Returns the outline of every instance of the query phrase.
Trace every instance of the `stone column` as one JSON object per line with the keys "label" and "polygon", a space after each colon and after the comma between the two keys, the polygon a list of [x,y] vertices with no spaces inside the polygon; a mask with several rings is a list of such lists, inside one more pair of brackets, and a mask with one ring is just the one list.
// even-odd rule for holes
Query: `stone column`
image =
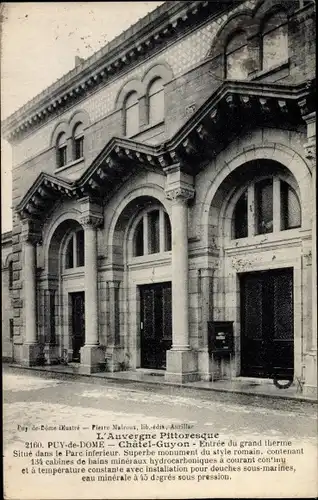
{"label": "stone column", "polygon": [[170,381],[184,382],[198,379],[197,354],[190,349],[189,330],[189,301],[188,278],[188,201],[194,197],[194,190],[192,177],[181,172],[178,166],[169,167],[167,178],[166,197],[172,201],[171,217],[172,227],[172,348],[167,353],[167,362],[166,379]]}
{"label": "stone column", "polygon": [[316,160],[316,113],[312,112],[303,117],[307,125],[307,142],[305,145],[306,153],[306,157],[309,162],[311,168],[312,176],[312,244],[311,252],[312,272],[312,288],[311,292],[312,308],[312,324],[310,344],[310,349],[306,352],[305,359],[305,377],[304,394],[317,397],[317,253],[316,244],[317,234],[316,221],[317,213],[316,209],[317,197]]}
{"label": "stone column", "polygon": [[113,280],[108,282],[109,300],[109,325],[111,337],[111,342],[109,346],[107,346],[107,359],[109,366],[111,372],[119,370],[119,363],[123,362],[123,346],[121,345],[120,332],[119,304],[119,295],[120,281]]}
{"label": "stone column", "polygon": [[25,338],[23,348],[23,364],[27,366],[34,366],[40,363],[41,351],[38,341],[37,324],[37,303],[36,290],[37,286],[36,279],[36,245],[40,240],[41,236],[40,232],[34,230],[32,221],[23,221],[22,232],[24,255],[24,311],[25,315],[24,319],[25,329]]}
{"label": "stone column", "polygon": [[100,205],[93,204],[89,199],[84,199],[81,205],[83,215],[81,220],[84,230],[85,273],[85,344],[81,349],[80,356],[81,360],[80,373],[93,373],[101,370],[105,360],[104,347],[100,347],[99,340],[98,303],[98,282],[97,259],[97,228],[103,223],[102,208]]}

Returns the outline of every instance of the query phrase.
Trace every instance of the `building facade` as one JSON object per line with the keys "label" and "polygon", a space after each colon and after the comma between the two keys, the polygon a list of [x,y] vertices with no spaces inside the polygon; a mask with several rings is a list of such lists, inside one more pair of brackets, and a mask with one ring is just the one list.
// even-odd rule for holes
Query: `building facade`
{"label": "building facade", "polygon": [[[75,68],[3,122],[3,130],[13,149],[13,211],[12,250],[4,265],[10,280],[9,300],[12,304],[12,358],[21,365],[78,363],[83,373],[137,369],[164,370],[166,379],[179,382],[234,377],[271,378],[276,372],[302,383],[304,394],[317,394],[316,237],[315,122],[315,4],[310,0],[232,0],[224,2],[166,2],[87,60],[78,62]],[[234,350],[232,358],[215,356],[210,353],[208,321],[230,321],[234,329]]]}

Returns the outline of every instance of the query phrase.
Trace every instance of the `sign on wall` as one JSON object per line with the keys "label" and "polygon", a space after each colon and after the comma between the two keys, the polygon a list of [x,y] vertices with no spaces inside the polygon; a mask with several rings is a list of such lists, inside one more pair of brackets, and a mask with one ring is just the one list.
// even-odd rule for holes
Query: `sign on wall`
{"label": "sign on wall", "polygon": [[208,341],[209,353],[218,354],[233,354],[234,349],[233,332],[233,321],[208,321]]}

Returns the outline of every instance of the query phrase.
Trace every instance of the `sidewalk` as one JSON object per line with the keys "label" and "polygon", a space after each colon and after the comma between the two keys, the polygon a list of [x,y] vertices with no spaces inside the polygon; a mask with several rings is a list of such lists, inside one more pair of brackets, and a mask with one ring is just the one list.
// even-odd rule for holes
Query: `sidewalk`
{"label": "sidewalk", "polygon": [[98,383],[102,385],[110,384],[125,385],[130,385],[132,389],[161,390],[162,388],[181,389],[186,390],[193,393],[202,394],[202,397],[207,397],[208,393],[212,394],[216,392],[220,395],[227,396],[226,399],[230,400],[231,395],[242,395],[247,402],[253,399],[273,399],[281,402],[284,400],[299,402],[318,403],[317,399],[304,396],[295,384],[287,389],[279,389],[275,387],[272,381],[268,379],[249,379],[241,377],[234,378],[232,381],[228,380],[220,380],[212,382],[200,381],[182,384],[166,382],[164,378],[164,372],[160,370],[148,370],[140,369],[133,371],[113,372],[115,373],[104,372],[87,375],[79,373],[79,365],[75,363],[71,363],[67,365],[63,365],[31,367],[25,367],[20,365],[7,363],[2,366],[16,372],[32,371],[37,374],[52,378],[73,379],[82,380],[89,383]]}

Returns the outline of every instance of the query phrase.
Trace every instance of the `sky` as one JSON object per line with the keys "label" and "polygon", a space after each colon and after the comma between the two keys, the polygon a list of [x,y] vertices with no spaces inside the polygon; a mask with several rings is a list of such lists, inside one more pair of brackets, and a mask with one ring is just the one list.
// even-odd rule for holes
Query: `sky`
{"label": "sky", "polygon": [[[7,117],[67,72],[74,68],[76,56],[87,58],[163,2],[139,2],[132,2],[22,2],[2,3],[1,8],[1,120]],[[2,138],[1,145],[1,183],[2,233],[11,229],[11,146]]]}

